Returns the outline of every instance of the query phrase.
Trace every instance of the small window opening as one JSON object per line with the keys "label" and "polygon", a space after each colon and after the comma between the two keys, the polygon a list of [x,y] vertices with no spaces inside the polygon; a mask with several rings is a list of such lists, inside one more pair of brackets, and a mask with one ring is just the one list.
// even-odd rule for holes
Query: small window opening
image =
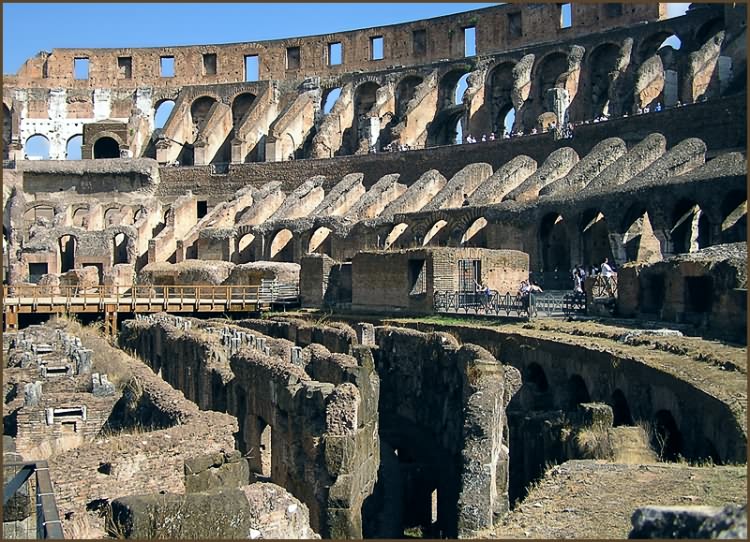
{"label": "small window opening", "polygon": [[419,260],[410,260],[408,263],[410,295],[412,296],[425,294],[427,290],[426,285],[425,259],[421,259]]}
{"label": "small window opening", "polygon": [[160,58],[160,77],[175,77],[174,61],[174,57],[170,56],[164,56]]}
{"label": "small window opening", "polygon": [[421,29],[412,31],[412,35],[413,55],[418,56],[425,55],[427,50],[426,29]]}
{"label": "small window opening", "polygon": [[522,35],[522,17],[521,12],[517,12],[508,14],[508,33],[511,38],[520,38]]}
{"label": "small window opening", "polygon": [[29,279],[29,283],[38,283],[38,282],[42,275],[46,275],[48,272],[48,265],[45,261],[40,263],[28,263]]}
{"label": "small window opening", "polygon": [[203,54],[203,75],[217,75],[217,55],[214,53]]}
{"label": "small window opening", "polygon": [[259,81],[259,62],[258,55],[246,55],[245,58],[245,81],[248,82]]}
{"label": "small window opening", "polygon": [[208,206],[207,201],[203,200],[205,201],[198,201],[197,204],[197,218],[200,219],[204,217],[208,212]]}
{"label": "small window opening", "polygon": [[713,279],[709,276],[702,276],[698,277],[685,277],[685,287],[686,307],[687,311],[703,313],[711,311],[713,296]]}
{"label": "small window opening", "polygon": [[466,57],[475,56],[476,54],[476,27],[468,27],[463,29],[464,33],[464,53]]}
{"label": "small window opening", "polygon": [[118,57],[118,69],[120,78],[127,79],[132,79],[132,57]]}
{"label": "small window opening", "polygon": [[301,64],[300,47],[288,47],[286,50],[286,68],[289,70],[295,70],[299,69]]}
{"label": "small window opening", "polygon": [[89,58],[74,58],[74,80],[87,80],[89,77]]}
{"label": "small window opening", "polygon": [[560,4],[560,12],[561,16],[560,21],[560,27],[564,29],[572,27],[572,6],[570,3]]}
{"label": "small window opening", "polygon": [[371,60],[382,60],[384,57],[383,44],[384,46],[384,37],[380,36],[370,38],[371,46]]}
{"label": "small window opening", "polygon": [[328,63],[330,66],[342,64],[342,43],[338,42],[328,44]]}

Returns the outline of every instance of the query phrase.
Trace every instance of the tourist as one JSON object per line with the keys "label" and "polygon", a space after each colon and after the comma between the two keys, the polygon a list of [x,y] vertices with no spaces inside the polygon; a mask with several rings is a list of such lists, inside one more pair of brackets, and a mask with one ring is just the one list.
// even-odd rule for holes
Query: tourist
{"label": "tourist", "polygon": [[463,200],[462,206],[465,207],[470,205],[470,200],[469,202],[468,194],[464,193],[463,196],[464,199]]}
{"label": "tourist", "polygon": [[582,293],[583,291],[582,282],[583,278],[581,276],[581,270],[580,266],[576,265],[575,269],[573,269],[573,291],[577,293]]}
{"label": "tourist", "polygon": [[524,280],[520,284],[518,295],[520,299],[523,309],[528,312],[529,308],[529,296],[530,290],[529,283]]}
{"label": "tourist", "polygon": [[487,140],[487,135],[485,134],[483,134],[481,140],[482,142],[486,142]]}
{"label": "tourist", "polygon": [[495,132],[491,132],[489,138],[490,141],[495,141],[496,137]]}
{"label": "tourist", "polygon": [[613,297],[613,289],[612,284],[613,278],[615,274],[614,271],[610,265],[607,257],[606,256],[601,266],[601,273],[605,286],[606,290],[610,297]]}

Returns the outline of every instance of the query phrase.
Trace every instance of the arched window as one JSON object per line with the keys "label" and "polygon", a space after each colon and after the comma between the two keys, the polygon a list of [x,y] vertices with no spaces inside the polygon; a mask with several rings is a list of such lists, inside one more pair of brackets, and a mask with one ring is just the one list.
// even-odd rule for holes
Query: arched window
{"label": "arched window", "polygon": [[172,111],[176,103],[172,100],[165,100],[158,104],[155,111],[154,126],[156,128],[163,128],[172,112]]}
{"label": "arched window", "polygon": [[337,87],[326,91],[326,92],[323,98],[323,110],[324,114],[328,114],[333,108],[341,93],[341,88]]}
{"label": "arched window", "polygon": [[66,160],[81,160],[81,155],[82,135],[75,135],[68,140],[66,147]]}
{"label": "arched window", "polygon": [[50,145],[49,140],[44,135],[37,134],[28,138],[24,147],[26,159],[47,160],[51,157],[49,151]]}

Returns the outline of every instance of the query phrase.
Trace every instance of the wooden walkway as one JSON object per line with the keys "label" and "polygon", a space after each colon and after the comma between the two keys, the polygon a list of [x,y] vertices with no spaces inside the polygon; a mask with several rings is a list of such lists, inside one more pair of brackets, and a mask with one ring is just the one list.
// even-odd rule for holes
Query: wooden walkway
{"label": "wooden walkway", "polygon": [[102,286],[86,289],[70,286],[50,286],[24,285],[3,287],[3,322],[5,330],[18,329],[18,313],[103,313],[105,317],[105,330],[110,333],[116,332],[117,322],[117,313],[154,313],[158,312],[179,313],[212,312],[259,312],[270,309],[272,304],[294,302],[299,298],[296,285],[277,284],[268,280],[259,285],[137,286],[128,287],[118,286]]}

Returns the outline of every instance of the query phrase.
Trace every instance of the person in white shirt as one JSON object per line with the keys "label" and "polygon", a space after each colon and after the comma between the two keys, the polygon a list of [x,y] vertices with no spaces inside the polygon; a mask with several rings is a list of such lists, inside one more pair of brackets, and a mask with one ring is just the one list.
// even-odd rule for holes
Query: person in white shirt
{"label": "person in white shirt", "polygon": [[601,266],[601,274],[604,280],[605,286],[609,295],[614,298],[612,283],[612,279],[615,274],[611,266],[609,264],[606,256]]}

